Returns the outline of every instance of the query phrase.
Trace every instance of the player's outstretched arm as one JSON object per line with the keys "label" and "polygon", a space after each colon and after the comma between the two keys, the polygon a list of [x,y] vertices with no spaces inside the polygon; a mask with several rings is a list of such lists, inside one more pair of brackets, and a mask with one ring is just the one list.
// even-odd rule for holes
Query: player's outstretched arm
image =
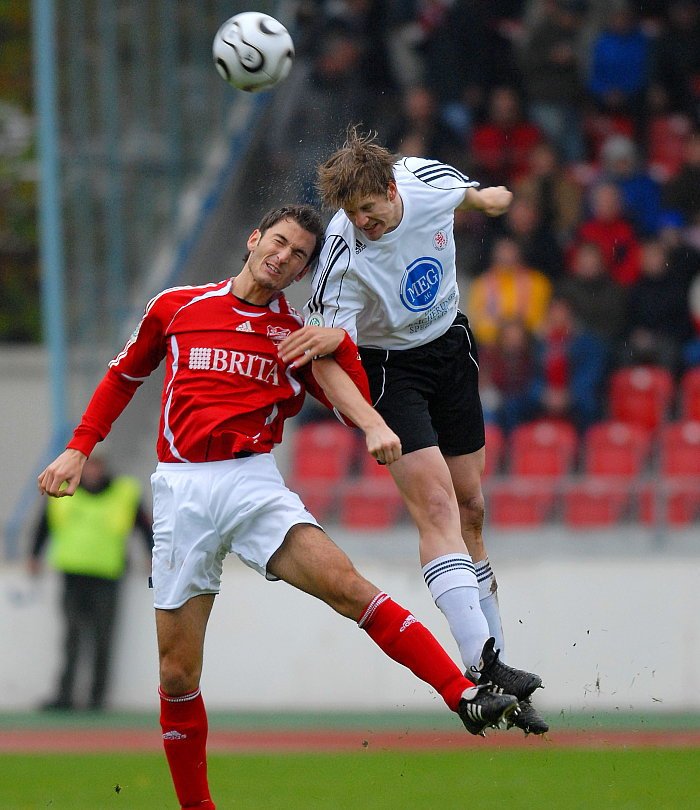
{"label": "player's outstretched arm", "polygon": [[[87,459],[86,455],[75,449],[69,448],[64,451],[52,462],[48,465],[38,477],[38,486],[41,493],[54,497],[72,496],[79,484],[84,464]],[[66,486],[62,488],[65,482]]]}
{"label": "player's outstretched arm", "polygon": [[401,456],[401,446],[399,438],[386,424],[378,412],[368,403],[347,373],[331,358],[322,358],[314,361],[313,369],[315,378],[330,402],[364,432],[368,451],[375,458],[382,463],[390,464]]}
{"label": "player's outstretched arm", "polygon": [[333,354],[345,338],[346,333],[343,328],[306,326],[294,332],[279,344],[279,356],[284,363],[291,364],[293,368],[298,368],[306,364],[314,358]]}
{"label": "player's outstretched arm", "polygon": [[513,193],[504,186],[496,186],[479,189],[473,188],[468,188],[465,194],[464,200],[458,208],[461,210],[479,210],[489,216],[499,216],[507,211],[513,198]]}

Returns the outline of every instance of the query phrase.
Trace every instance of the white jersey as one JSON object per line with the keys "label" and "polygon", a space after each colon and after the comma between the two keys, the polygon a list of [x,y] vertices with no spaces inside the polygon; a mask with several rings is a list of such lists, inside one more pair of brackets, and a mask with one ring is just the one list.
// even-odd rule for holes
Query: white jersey
{"label": "white jersey", "polygon": [[306,307],[306,324],[344,328],[359,346],[398,350],[424,345],[445,333],[458,313],[459,295],[456,276],[454,233],[454,209],[462,203],[467,189],[479,185],[454,168],[438,161],[406,156],[394,165],[394,175],[403,204],[403,216],[398,226],[375,241],[368,241],[341,210],[336,213],[328,227],[318,266],[312,280],[313,294]]}

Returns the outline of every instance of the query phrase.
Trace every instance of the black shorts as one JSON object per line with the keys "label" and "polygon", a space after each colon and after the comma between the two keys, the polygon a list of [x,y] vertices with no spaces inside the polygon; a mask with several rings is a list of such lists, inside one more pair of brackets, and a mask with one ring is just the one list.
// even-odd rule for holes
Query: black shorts
{"label": "black shorts", "polygon": [[456,456],[475,452],[485,445],[484,419],[478,388],[478,358],[475,341],[466,317],[460,313],[445,334],[425,345],[408,350],[388,350],[359,347],[362,361],[368,375],[373,405],[401,440],[403,452],[408,453],[430,446],[438,446],[444,456]]}

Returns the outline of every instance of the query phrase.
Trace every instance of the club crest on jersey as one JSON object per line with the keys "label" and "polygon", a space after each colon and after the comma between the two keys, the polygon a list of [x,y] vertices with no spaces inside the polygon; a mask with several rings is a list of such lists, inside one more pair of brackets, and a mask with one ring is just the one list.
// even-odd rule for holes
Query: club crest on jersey
{"label": "club crest on jersey", "polygon": [[291,334],[291,330],[283,327],[268,325],[267,328],[267,336],[276,344],[282,341]]}
{"label": "club crest on jersey", "polygon": [[307,319],[305,325],[307,326],[320,327],[324,327],[324,322],[323,317],[319,314],[311,314]]}
{"label": "club crest on jersey", "polygon": [[424,311],[432,306],[438,294],[443,274],[443,269],[441,263],[432,257],[422,257],[417,259],[406,268],[401,282],[400,297],[403,304],[407,309],[413,312]]}
{"label": "club crest on jersey", "polygon": [[448,238],[446,232],[440,228],[434,235],[433,240],[433,244],[436,249],[440,251],[446,249],[448,242]]}

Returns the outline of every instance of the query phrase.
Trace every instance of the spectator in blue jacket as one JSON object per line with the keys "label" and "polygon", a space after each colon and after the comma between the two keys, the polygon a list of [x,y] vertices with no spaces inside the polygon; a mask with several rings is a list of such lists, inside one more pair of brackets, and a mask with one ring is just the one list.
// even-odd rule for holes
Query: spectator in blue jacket
{"label": "spectator in blue jacket", "polygon": [[660,185],[645,168],[640,159],[636,145],[632,139],[623,135],[614,135],[606,140],[601,151],[604,178],[615,183],[622,193],[625,214],[634,227],[638,235],[644,237],[654,236],[658,233],[662,211],[662,191]]}
{"label": "spectator in blue jacket", "polygon": [[539,343],[537,372],[533,388],[539,404],[540,417],[571,420],[581,432],[601,418],[601,392],[608,368],[609,350],[605,342],[592,332],[585,329],[578,323],[568,302],[561,298],[553,298],[550,304]]}
{"label": "spectator in blue jacket", "polygon": [[651,48],[650,41],[640,27],[633,6],[626,0],[612,0],[606,27],[593,39],[587,87],[599,109],[604,113],[627,116],[634,119],[638,132],[642,135],[645,94],[649,84],[651,64]]}

